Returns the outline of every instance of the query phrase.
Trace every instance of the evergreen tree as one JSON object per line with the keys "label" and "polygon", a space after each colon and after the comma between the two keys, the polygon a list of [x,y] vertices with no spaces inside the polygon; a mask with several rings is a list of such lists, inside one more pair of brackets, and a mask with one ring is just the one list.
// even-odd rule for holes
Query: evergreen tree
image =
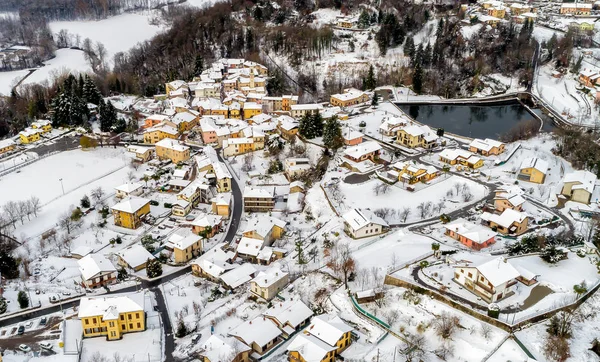
{"label": "evergreen tree", "polygon": [[86,103],[83,99],[76,96],[71,96],[71,108],[69,124],[73,126],[78,126],[82,125],[86,123],[89,117],[89,110]]}
{"label": "evergreen tree", "polygon": [[146,265],[147,276],[150,278],[154,278],[159,276],[162,275],[162,264],[157,259],[153,258],[154,259],[148,259]]}
{"label": "evergreen tree", "polygon": [[423,72],[422,67],[420,63],[416,63],[413,75],[413,90],[417,93],[421,93],[423,84]]}
{"label": "evergreen tree", "polygon": [[412,58],[414,54],[415,49],[414,46],[414,41],[412,37],[408,37],[405,42],[404,45],[403,52],[404,50],[404,55],[409,57]]}
{"label": "evergreen tree", "polygon": [[24,291],[19,291],[18,293],[17,300],[19,305],[21,309],[27,308],[29,305],[29,299],[27,293]]}
{"label": "evergreen tree", "polygon": [[431,64],[432,50],[430,43],[427,43],[427,44],[424,50],[423,51],[423,63],[425,67],[427,67]]}
{"label": "evergreen tree", "polygon": [[372,100],[371,105],[373,106],[377,106],[378,104],[378,98],[377,94],[374,94]]}
{"label": "evergreen tree", "polygon": [[56,127],[64,125],[68,125],[70,121],[71,105],[71,100],[68,94],[61,92],[53,100],[51,106],[54,111],[52,115],[52,122],[54,127]]}
{"label": "evergreen tree", "polygon": [[316,137],[321,137],[323,134],[323,120],[321,115],[319,113],[315,114],[307,114],[300,119],[299,126],[299,134],[308,139],[312,139]]}
{"label": "evergreen tree", "polygon": [[444,22],[443,18],[440,18],[436,31],[436,38],[438,38],[438,39],[442,37],[444,28]]}
{"label": "evergreen tree", "polygon": [[91,204],[89,197],[86,195],[85,194],[81,200],[80,199],[80,204],[82,208],[90,208]]}
{"label": "evergreen tree", "polygon": [[363,10],[360,15],[358,21],[358,27],[362,29],[365,29],[369,27],[370,25],[371,17],[368,12],[364,9]]}
{"label": "evergreen tree", "polygon": [[0,250],[0,272],[3,278],[9,279],[13,279],[19,277],[19,261],[10,254],[8,250]]}
{"label": "evergreen tree", "polygon": [[388,44],[389,40],[388,35],[384,28],[382,26],[379,31],[376,33],[375,38],[377,44],[379,49],[380,53],[381,56],[385,56],[387,53]]}
{"label": "evergreen tree", "polygon": [[83,85],[83,89],[82,96],[85,102],[90,103],[97,105],[101,102],[102,96],[96,85],[90,76],[86,75]]}
{"label": "evergreen tree", "polygon": [[592,239],[592,243],[596,246],[596,248],[600,249],[600,224],[599,224],[595,227],[595,231]]}
{"label": "evergreen tree", "polygon": [[[110,132],[117,121],[117,114],[116,110],[110,101],[106,102],[102,100],[99,106],[100,130],[103,132]],[[124,132],[126,125],[125,123],[122,127]]]}
{"label": "evergreen tree", "polygon": [[116,121],[113,124],[113,131],[116,133],[121,133],[126,131],[127,127],[127,123],[125,119],[120,117],[117,117]]}
{"label": "evergreen tree", "polygon": [[574,62],[571,68],[571,72],[576,74],[580,71],[583,59],[583,56],[581,56],[576,60],[578,61]]}
{"label": "evergreen tree", "polygon": [[377,84],[374,73],[374,69],[373,65],[370,65],[366,80],[365,79],[365,83],[366,89],[367,89],[371,90],[375,88]]}
{"label": "evergreen tree", "polygon": [[323,132],[323,142],[325,146],[333,150],[337,150],[339,148],[343,146],[343,140],[341,128],[336,115],[326,121],[325,126]]}

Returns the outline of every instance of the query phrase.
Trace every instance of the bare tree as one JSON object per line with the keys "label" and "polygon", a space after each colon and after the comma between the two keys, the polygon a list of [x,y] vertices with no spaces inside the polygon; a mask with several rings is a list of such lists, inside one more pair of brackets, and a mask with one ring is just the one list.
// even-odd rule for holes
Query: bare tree
{"label": "bare tree", "polygon": [[386,318],[389,324],[391,325],[395,324],[396,321],[398,321],[400,315],[397,309],[390,309],[386,314]]}
{"label": "bare tree", "polygon": [[400,219],[403,221],[401,222],[406,222],[407,219],[411,213],[411,209],[409,207],[405,207],[401,210],[400,210],[398,214]]}
{"label": "bare tree", "polygon": [[384,182],[380,182],[373,187],[373,190],[376,196],[381,195],[379,194],[384,194],[388,193],[391,189],[391,186],[388,184]]}
{"label": "bare tree", "polygon": [[24,224],[24,220],[25,216],[29,217],[28,210],[28,203],[25,201],[20,201],[17,203],[18,207],[18,211],[20,219],[22,224]]}
{"label": "bare tree", "polygon": [[94,200],[95,200],[96,204],[99,204],[103,198],[105,194],[104,190],[99,186],[91,191],[91,195]]}
{"label": "bare tree", "polygon": [[445,361],[454,355],[454,345],[450,344],[450,342],[449,341],[445,341],[440,349],[434,351],[434,354],[441,359]]}
{"label": "bare tree", "polygon": [[543,351],[544,355],[548,360],[556,362],[563,362],[567,360],[570,356],[570,348],[569,343],[567,339],[556,336],[549,335],[547,339],[544,344],[544,349]]}
{"label": "bare tree", "polygon": [[402,350],[402,353],[406,359],[407,362],[417,361],[421,361],[425,354],[426,343],[426,339],[423,335],[417,334],[411,334],[407,336],[407,342]]}
{"label": "bare tree", "polygon": [[451,338],[454,333],[459,325],[460,321],[457,316],[453,316],[447,313],[442,313],[439,317],[434,320],[433,324],[437,335],[441,338],[445,340]]}
{"label": "bare tree", "polygon": [[38,215],[38,213],[41,209],[41,202],[39,198],[37,196],[33,195],[34,196],[31,196],[29,200],[30,208],[36,218]]}
{"label": "bare tree", "polygon": [[136,179],[135,172],[131,171],[129,171],[127,175],[127,178],[130,182],[135,180]]}
{"label": "bare tree", "polygon": [[247,153],[244,157],[244,163],[242,166],[242,171],[247,172],[252,170],[253,168],[253,161],[254,157],[253,153]]}
{"label": "bare tree", "polygon": [[490,325],[486,323],[482,323],[481,328],[481,334],[484,338],[485,340],[489,340],[491,336],[492,330],[491,326]]}
{"label": "bare tree", "polygon": [[327,266],[336,274],[343,279],[345,288],[348,288],[348,275],[356,270],[356,263],[352,256],[350,249],[349,244],[340,242],[335,244],[331,249],[325,249],[324,254],[327,260]]}

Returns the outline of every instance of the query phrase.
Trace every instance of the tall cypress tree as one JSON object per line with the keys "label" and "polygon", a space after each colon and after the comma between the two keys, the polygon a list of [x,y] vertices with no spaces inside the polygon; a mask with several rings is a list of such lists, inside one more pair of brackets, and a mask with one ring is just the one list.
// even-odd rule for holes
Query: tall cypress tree
{"label": "tall cypress tree", "polygon": [[326,121],[325,126],[323,132],[323,142],[325,146],[333,150],[337,150],[339,148],[343,146],[343,140],[340,123],[335,115]]}

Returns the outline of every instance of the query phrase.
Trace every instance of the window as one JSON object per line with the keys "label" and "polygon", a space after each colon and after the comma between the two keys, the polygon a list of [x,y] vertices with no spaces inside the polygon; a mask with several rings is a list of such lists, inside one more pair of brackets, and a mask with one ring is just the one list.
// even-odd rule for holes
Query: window
{"label": "window", "polygon": [[129,329],[133,329],[133,325],[131,322],[129,325]]}
{"label": "window", "polygon": [[125,316],[124,315],[120,315],[120,318],[122,321],[125,320]]}
{"label": "window", "polygon": [[115,331],[111,331],[111,336],[113,337],[117,336],[116,335]]}
{"label": "window", "polygon": [[97,323],[97,319],[95,318],[93,318],[92,323],[95,324]]}
{"label": "window", "polygon": [[471,272],[469,272],[468,275],[469,278],[472,278],[473,276]]}
{"label": "window", "polygon": [[89,319],[85,319],[85,324],[88,325],[89,323]]}
{"label": "window", "polygon": [[131,320],[132,319],[132,315],[130,314],[128,314],[128,319]]}
{"label": "window", "polygon": [[141,328],[141,322],[140,324],[138,321],[137,326],[138,329]]}
{"label": "window", "polygon": [[121,330],[125,330],[126,329],[126,325],[124,324],[121,325]]}
{"label": "window", "polygon": [[110,321],[112,322],[109,322],[109,325],[111,328],[114,327],[114,322]]}

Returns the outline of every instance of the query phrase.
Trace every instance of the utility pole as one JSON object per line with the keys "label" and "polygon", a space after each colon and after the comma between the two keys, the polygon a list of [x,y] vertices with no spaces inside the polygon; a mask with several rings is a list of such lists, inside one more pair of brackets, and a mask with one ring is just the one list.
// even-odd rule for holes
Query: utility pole
{"label": "utility pole", "polygon": [[63,178],[60,178],[59,181],[60,181],[63,194],[64,196],[65,194],[63,182]]}

